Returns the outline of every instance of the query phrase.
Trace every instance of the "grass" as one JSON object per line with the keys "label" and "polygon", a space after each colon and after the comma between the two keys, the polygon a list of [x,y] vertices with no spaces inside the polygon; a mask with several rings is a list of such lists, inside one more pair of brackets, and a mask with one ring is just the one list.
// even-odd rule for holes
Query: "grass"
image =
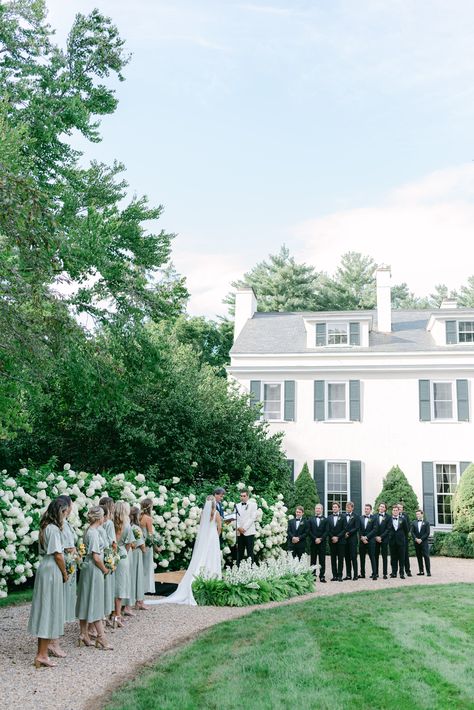
{"label": "grass", "polygon": [[474,710],[474,589],[472,585],[460,584],[448,586],[417,587],[340,595],[253,613],[246,618],[217,625],[180,650],[165,655],[161,662],[115,693],[106,710],[241,710],[281,710],[289,708],[371,710],[402,710],[409,707],[419,710]]}
{"label": "grass", "polygon": [[33,588],[29,589],[10,592],[7,597],[0,598],[0,608],[22,604],[26,603],[31,601],[33,593]]}

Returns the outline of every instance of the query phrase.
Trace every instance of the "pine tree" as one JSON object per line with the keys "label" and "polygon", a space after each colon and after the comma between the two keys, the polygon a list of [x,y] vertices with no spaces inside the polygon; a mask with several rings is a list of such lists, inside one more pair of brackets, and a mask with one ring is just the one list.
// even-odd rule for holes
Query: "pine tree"
{"label": "pine tree", "polygon": [[314,480],[309,471],[307,463],[305,463],[300,473],[295,482],[291,504],[290,513],[294,514],[294,508],[298,505],[300,505],[304,508],[305,516],[310,516],[314,514],[315,505],[320,502],[319,496],[317,490]]}
{"label": "pine tree", "polygon": [[474,464],[471,464],[463,473],[456,491],[453,501],[454,531],[468,533],[474,532]]}
{"label": "pine tree", "polygon": [[377,510],[380,503],[386,503],[388,512],[390,515],[392,506],[402,501],[405,511],[411,521],[416,518],[415,513],[419,506],[417,497],[403,471],[396,465],[391,468],[384,479],[382,490],[375,503],[375,509]]}

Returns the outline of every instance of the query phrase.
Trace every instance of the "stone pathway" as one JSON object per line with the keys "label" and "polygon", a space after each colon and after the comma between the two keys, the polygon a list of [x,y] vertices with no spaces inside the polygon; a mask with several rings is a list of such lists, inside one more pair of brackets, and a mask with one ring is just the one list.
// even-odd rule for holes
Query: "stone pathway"
{"label": "stone pathway", "polygon": [[[140,668],[155,661],[162,653],[193,638],[199,632],[220,622],[240,617],[258,609],[270,608],[279,605],[273,603],[244,609],[210,607],[189,607],[169,605],[150,607],[148,611],[137,613],[137,617],[128,622],[126,628],[107,634],[114,647],[114,652],[106,652],[91,648],[76,648],[78,629],[76,624],[68,624],[62,644],[69,656],[65,659],[58,659],[58,666],[54,669],[37,670],[32,666],[37,642],[26,634],[29,605],[0,609],[0,708],[28,710],[98,710],[106,701],[112,690],[139,672]],[[290,600],[284,604],[298,603],[307,599],[359,591],[418,585],[426,586],[429,594],[429,585],[459,582],[474,583],[474,560],[446,558],[432,558],[433,574],[431,578],[414,576],[405,580],[360,580],[353,582],[318,584],[316,593]],[[412,560],[412,569],[417,570],[416,560]]]}

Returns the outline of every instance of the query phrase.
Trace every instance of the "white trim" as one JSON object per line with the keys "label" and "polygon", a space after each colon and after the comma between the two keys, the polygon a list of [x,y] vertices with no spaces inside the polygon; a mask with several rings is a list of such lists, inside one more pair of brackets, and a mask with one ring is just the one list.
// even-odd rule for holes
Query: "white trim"
{"label": "white trim", "polygon": [[[335,380],[337,381],[325,381],[325,422],[331,422],[335,423],[346,422],[350,421],[349,416],[349,385],[348,381]],[[329,417],[329,385],[344,385],[345,407],[345,417],[339,418]]]}
{"label": "white trim", "polygon": [[[454,422],[458,422],[457,413],[457,392],[454,381],[450,380],[430,380],[430,393],[431,421],[445,423]],[[435,409],[434,386],[438,384],[443,384],[450,385],[451,389],[451,394],[452,416],[444,418],[435,416]]]}
{"label": "white trim", "polygon": [[[436,465],[446,465],[455,466],[456,470],[456,488],[459,484],[460,476],[460,463],[457,461],[445,461],[433,461],[433,479],[434,491],[434,506],[435,518],[434,527],[438,530],[443,531],[447,531],[452,530],[453,526],[452,524],[438,524],[438,495],[436,483]],[[454,493],[453,491],[452,497],[454,497]]]}
{"label": "white trim", "polygon": [[[263,406],[262,414],[262,418],[271,423],[284,421],[284,381],[262,380],[261,385],[261,394]],[[276,418],[268,418],[265,414],[265,385],[278,385],[280,388],[280,417],[275,419]]]}
{"label": "white trim", "polygon": [[[474,317],[470,319],[464,319],[462,318],[456,321],[457,327],[457,344],[461,343],[460,338],[460,329],[459,327],[461,322],[466,323],[472,323],[474,326]],[[474,339],[471,341],[462,341],[462,344],[466,343],[470,343],[472,344],[474,343]]]}
{"label": "white trim", "polygon": [[[324,509],[327,511],[326,516],[332,515],[332,507],[329,511],[328,502],[328,464],[338,464],[342,463],[346,464],[347,490],[347,501],[351,501],[351,492],[350,488],[351,484],[350,477],[350,460],[342,459],[329,459],[325,461],[325,502]],[[343,512],[343,508],[340,506],[340,512]]]}

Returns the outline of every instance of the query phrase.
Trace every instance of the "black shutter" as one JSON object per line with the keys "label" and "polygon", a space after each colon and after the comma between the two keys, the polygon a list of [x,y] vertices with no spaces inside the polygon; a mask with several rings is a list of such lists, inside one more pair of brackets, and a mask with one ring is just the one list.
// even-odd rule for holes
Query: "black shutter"
{"label": "black shutter", "polygon": [[436,521],[435,510],[435,498],[434,475],[434,469],[433,462],[422,462],[422,478],[423,500],[423,507],[426,520],[434,527]]}
{"label": "black shutter", "polygon": [[314,421],[325,421],[325,381],[318,380],[320,381],[314,381]]}
{"label": "black shutter", "polygon": [[445,321],[446,331],[446,344],[455,344],[458,342],[457,335],[457,321]]}
{"label": "black shutter", "polygon": [[362,515],[362,502],[361,461],[351,460],[350,463],[350,497],[354,504],[355,514]]}
{"label": "black shutter", "polygon": [[295,421],[295,380],[285,380],[284,385],[284,421]]}
{"label": "black shutter", "polygon": [[255,418],[259,420],[260,416],[259,404],[261,401],[261,381],[252,380],[250,383],[250,387],[251,403],[255,409]]}
{"label": "black shutter", "polygon": [[431,386],[429,380],[419,380],[419,417],[420,421],[431,421],[431,411],[430,392]]}
{"label": "black shutter", "polygon": [[360,322],[351,322],[349,325],[349,341],[350,345],[354,345],[359,346],[360,344]]}
{"label": "black shutter", "polygon": [[288,466],[290,473],[290,479],[293,483],[295,479],[294,472],[294,460],[288,459],[286,459],[286,462]]}
{"label": "black shutter", "polygon": [[317,323],[316,326],[316,346],[325,346],[327,341],[326,338],[327,338],[326,333],[326,323]]}
{"label": "black shutter", "polygon": [[319,498],[320,502],[325,509],[325,460],[314,460],[313,465],[313,475]]}
{"label": "black shutter", "polygon": [[456,381],[457,403],[457,413],[459,421],[469,421],[469,394],[468,379],[460,379]]}
{"label": "black shutter", "polygon": [[360,380],[350,380],[349,383],[350,405],[349,409],[350,413],[350,421],[361,421],[360,392]]}
{"label": "black shutter", "polygon": [[464,474],[463,473],[470,464],[472,462],[460,462],[460,475]]}

